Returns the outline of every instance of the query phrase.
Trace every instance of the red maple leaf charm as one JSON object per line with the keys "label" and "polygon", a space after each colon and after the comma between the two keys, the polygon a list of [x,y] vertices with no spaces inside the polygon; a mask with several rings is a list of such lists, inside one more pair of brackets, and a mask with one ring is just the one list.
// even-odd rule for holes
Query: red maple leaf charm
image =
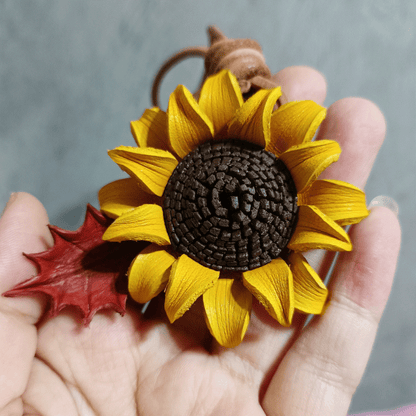
{"label": "red maple leaf charm", "polygon": [[124,316],[127,296],[125,290],[117,290],[116,285],[120,278],[125,279],[128,268],[132,260],[144,247],[142,242],[130,242],[114,243],[103,241],[101,237],[113,220],[107,218],[92,206],[88,204],[84,223],[77,231],[67,231],[54,226],[49,226],[55,242],[54,246],[44,252],[24,255],[38,266],[38,275],[31,278],[17,285],[9,291],[2,295],[12,297],[29,295],[33,293],[44,293],[50,297],[50,302],[46,311],[51,317],[56,316],[65,306],[76,306],[82,311],[84,325],[88,325],[97,311],[101,309],[112,309]]}

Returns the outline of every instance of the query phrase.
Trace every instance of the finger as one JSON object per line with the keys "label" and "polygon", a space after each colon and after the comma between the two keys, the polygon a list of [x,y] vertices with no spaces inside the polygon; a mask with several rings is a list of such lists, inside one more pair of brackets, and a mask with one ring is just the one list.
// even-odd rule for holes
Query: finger
{"label": "finger", "polygon": [[283,102],[301,100],[312,100],[322,105],[326,97],[326,81],[323,75],[315,69],[305,66],[292,66],[284,69],[273,75],[272,77],[282,89],[282,92],[284,97]]}
{"label": "finger", "polygon": [[317,140],[325,139],[336,140],[340,145],[342,152],[338,161],[330,166],[321,174],[320,179],[328,178],[346,181],[355,185],[362,189],[364,188],[378,152],[384,140],[386,129],[386,125],[384,117],[379,108],[372,102],[362,98],[349,97],[338,101],[329,107],[327,115],[320,128],[317,136]]}
{"label": "finger", "polygon": [[[11,197],[0,220],[0,268],[1,272],[0,285],[0,293],[10,290],[17,284],[23,282],[37,273],[35,265],[25,257],[22,253],[35,253],[44,251],[53,244],[53,239],[47,226],[48,218],[45,208],[35,197],[26,193],[14,193]],[[14,310],[36,320],[40,317],[41,308],[41,297],[31,297],[19,298],[0,298],[2,303],[3,307],[9,306]]]}
{"label": "finger", "polygon": [[[30,252],[43,251],[52,242],[46,225],[48,221],[45,210],[38,200],[32,196],[24,193],[17,193],[12,196],[0,220],[0,293],[12,288],[16,284],[29,278],[36,272],[35,267],[22,255],[23,251]],[[0,409],[4,409],[8,403],[18,403],[27,383],[28,377],[36,346],[36,329],[33,323],[37,322],[42,310],[41,302],[34,298],[13,299],[0,297],[0,374],[6,376],[0,378]]]}
{"label": "finger", "polygon": [[354,251],[342,254],[331,285],[332,297],[326,313],[321,317],[316,317],[304,331],[282,361],[268,388],[263,404],[266,414],[272,416],[276,415],[296,416],[305,415],[334,416],[346,414],[353,394],[361,378],[368,360],[375,337],[379,321],[386,304],[391,288],[400,245],[400,228],[396,217],[389,209],[378,207],[373,209],[369,217],[353,228],[351,238],[356,247]]}
{"label": "finger", "polygon": [[[238,346],[232,349],[224,349],[215,343],[214,349],[225,359],[238,364],[243,359],[254,370],[259,383],[264,379],[264,375],[277,363],[290,344],[291,340],[302,325],[300,324],[305,320],[303,315],[295,315],[294,321],[291,327],[287,328],[283,327],[267,314],[263,306],[254,301],[249,327],[243,342]],[[318,102],[323,102],[326,94],[326,82],[322,74],[312,68],[295,66],[286,68],[274,75],[274,79],[278,82],[286,96],[290,101],[294,100],[313,99]]]}
{"label": "finger", "polygon": [[312,100],[322,105],[326,97],[326,81],[323,75],[315,69],[305,66],[292,66],[284,69],[273,75],[272,77],[282,88],[285,102],[299,100]]}
{"label": "finger", "polygon": [[[384,116],[375,104],[365,99],[351,97],[337,101],[329,107],[327,115],[320,128],[316,140],[336,140],[340,145],[342,152],[338,161],[330,166],[320,175],[319,179],[334,179],[346,181],[364,190],[364,188],[379,150],[384,140],[386,128]],[[305,254],[305,257],[322,278],[326,277],[334,258],[335,253],[318,250],[314,250]]]}

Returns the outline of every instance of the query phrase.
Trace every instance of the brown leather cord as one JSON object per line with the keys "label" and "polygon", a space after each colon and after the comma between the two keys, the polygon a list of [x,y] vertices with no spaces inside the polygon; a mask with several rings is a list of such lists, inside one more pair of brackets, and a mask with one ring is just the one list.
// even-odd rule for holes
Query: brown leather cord
{"label": "brown leather cord", "polygon": [[[166,61],[159,70],[153,82],[152,89],[152,105],[159,107],[159,91],[162,79],[171,68],[180,62],[190,57],[203,57],[205,60],[205,71],[201,82],[201,86],[207,77],[216,73],[224,69],[228,69],[235,75],[239,83],[244,99],[248,98],[259,89],[270,89],[278,86],[272,75],[270,70],[266,64],[260,45],[256,41],[249,39],[228,39],[216,26],[210,26],[207,31],[211,42],[209,47],[201,46],[191,47],[183,49],[175,54]],[[200,88],[193,94],[198,99]],[[276,104],[279,105],[285,100],[281,97]]]}
{"label": "brown leather cord", "polygon": [[205,58],[206,54],[209,48],[205,46],[197,46],[183,49],[175,54],[166,61],[161,67],[157,73],[154,79],[151,93],[153,106],[160,107],[159,96],[159,91],[161,82],[166,74],[169,70],[180,62],[191,57],[201,57]]}

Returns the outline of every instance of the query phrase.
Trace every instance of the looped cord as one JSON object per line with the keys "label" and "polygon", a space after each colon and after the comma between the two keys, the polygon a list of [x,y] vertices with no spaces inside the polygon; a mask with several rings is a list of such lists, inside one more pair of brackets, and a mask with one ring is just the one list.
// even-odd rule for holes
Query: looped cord
{"label": "looped cord", "polygon": [[159,94],[161,83],[164,77],[169,70],[176,65],[182,61],[190,57],[201,57],[205,59],[208,49],[208,47],[202,46],[196,46],[183,49],[176,53],[167,60],[161,67],[157,73],[154,79],[151,92],[153,106],[160,107]]}
{"label": "looped cord", "polygon": [[[210,47],[201,46],[191,47],[183,49],[175,54],[166,61],[159,70],[154,80],[152,87],[152,104],[160,108],[159,103],[159,92],[162,79],[171,68],[178,63],[190,57],[202,57],[205,61],[205,70],[200,87],[194,94],[195,99],[199,95],[202,84],[208,77],[224,69],[228,69],[236,76],[242,93],[245,100],[260,89],[268,89],[275,88],[277,84],[270,70],[266,64],[260,45],[256,41],[249,39],[228,39],[216,26],[211,26],[207,28],[210,41]],[[278,106],[287,100],[282,95],[276,105]]]}

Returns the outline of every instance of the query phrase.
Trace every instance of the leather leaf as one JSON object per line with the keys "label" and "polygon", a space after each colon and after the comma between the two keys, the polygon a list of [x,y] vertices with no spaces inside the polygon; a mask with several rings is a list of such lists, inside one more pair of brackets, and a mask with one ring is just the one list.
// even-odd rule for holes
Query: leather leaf
{"label": "leather leaf", "polygon": [[113,220],[109,219],[93,207],[88,204],[84,223],[77,231],[69,231],[50,225],[49,228],[54,238],[55,245],[44,252],[33,254],[23,254],[35,264],[39,270],[37,275],[17,285],[2,295],[10,297],[26,296],[36,293],[44,293],[51,299],[45,312],[54,318],[64,307],[71,306],[78,307],[82,314],[84,325],[88,326],[96,312],[102,309],[112,309],[124,316],[127,296],[127,284],[126,273],[131,262],[134,258],[147,244],[142,242],[131,242],[113,243],[102,240],[102,235]]}

